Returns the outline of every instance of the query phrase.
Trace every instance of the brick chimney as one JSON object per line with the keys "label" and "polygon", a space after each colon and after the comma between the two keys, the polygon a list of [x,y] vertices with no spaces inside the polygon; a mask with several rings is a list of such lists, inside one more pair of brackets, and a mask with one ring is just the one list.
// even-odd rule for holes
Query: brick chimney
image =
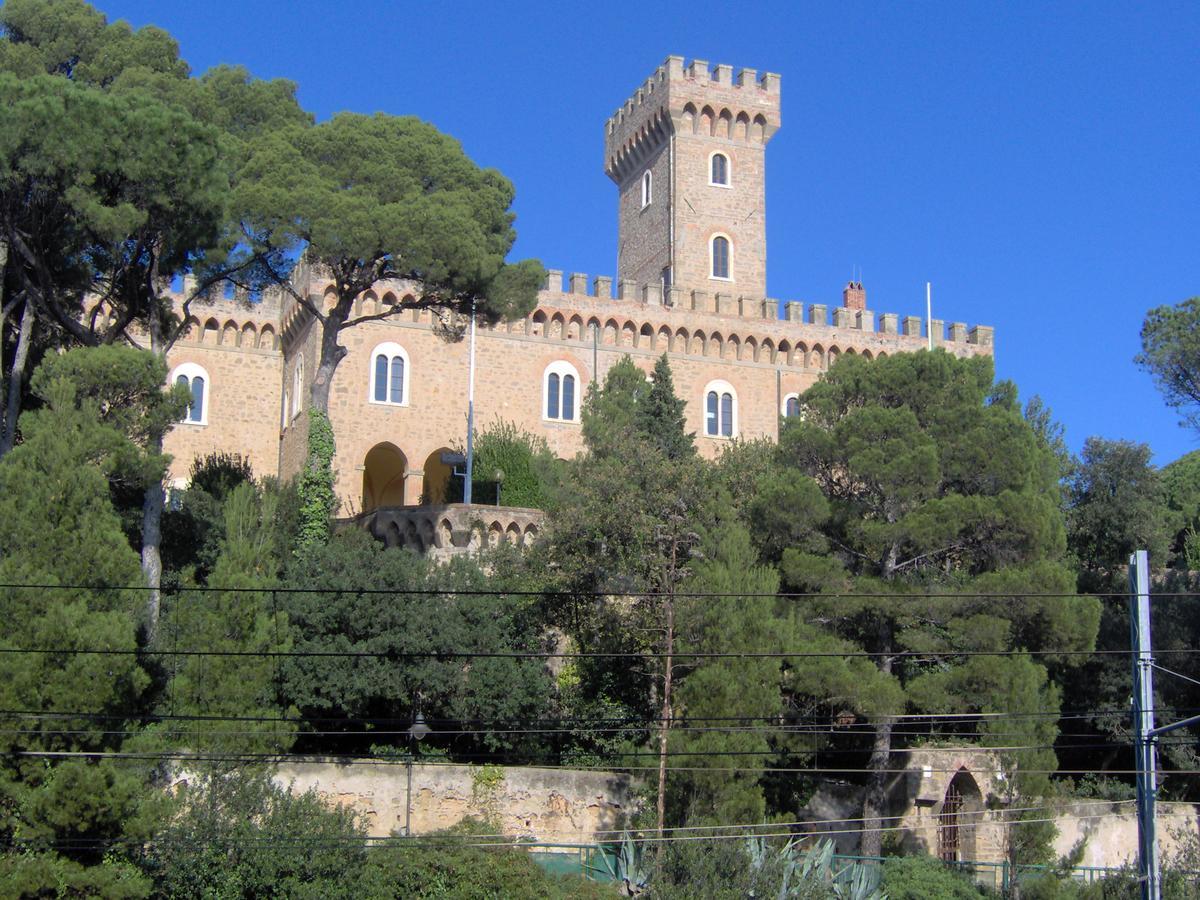
{"label": "brick chimney", "polygon": [[847,283],[843,291],[843,307],[855,310],[862,310],[866,309],[866,293],[862,283],[852,281]]}

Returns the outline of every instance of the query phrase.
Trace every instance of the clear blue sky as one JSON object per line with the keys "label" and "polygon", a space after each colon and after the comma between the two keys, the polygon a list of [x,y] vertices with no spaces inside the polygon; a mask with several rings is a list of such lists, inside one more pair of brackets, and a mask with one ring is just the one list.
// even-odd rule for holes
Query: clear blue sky
{"label": "clear blue sky", "polygon": [[924,281],[933,281],[935,317],[997,327],[997,375],[1017,382],[1023,398],[1040,393],[1064,424],[1073,450],[1090,434],[1148,442],[1161,466],[1200,445],[1163,404],[1149,379],[1132,365],[1145,310],[1200,294],[1200,3],[719,3],[404,3],[382,0],[204,0],[97,0],[107,16],[168,29],[197,74],[217,62],[244,63],[256,76],[294,79],[302,104],[322,119],[340,110],[418,115],[458,138],[478,163],[500,169],[517,185],[517,256],[535,256],[552,268],[606,275],[615,272],[615,189],[603,173],[603,121],[666,56],[674,54],[782,74],[783,126],[768,148],[769,293],[776,298],[835,304],[851,273],[861,271],[872,310],[924,315]]}

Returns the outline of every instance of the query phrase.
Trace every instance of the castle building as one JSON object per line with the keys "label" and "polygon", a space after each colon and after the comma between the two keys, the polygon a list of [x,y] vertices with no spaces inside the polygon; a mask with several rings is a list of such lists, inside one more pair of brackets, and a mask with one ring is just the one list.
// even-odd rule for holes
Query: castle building
{"label": "castle building", "polygon": [[[823,303],[782,302],[766,296],[765,147],[780,125],[780,78],[672,56],[605,123],[605,170],[618,190],[617,278],[551,270],[534,310],[525,318],[478,329],[475,395],[476,427],[503,419],[546,439],[554,453],[566,459],[581,451],[580,408],[587,386],[626,354],[647,372],[665,351],[700,452],[714,458],[732,438],[777,438],[782,417],[796,411],[795,399],[843,355],[874,357],[924,349],[929,342],[961,357],[994,352],[992,328],[871,312],[862,283],[848,283],[833,310]],[[442,503],[451,472],[442,454],[465,443],[469,342],[448,342],[438,319],[427,311],[407,311],[342,331],[347,354],[333,377],[329,412],[336,439],[334,466],[341,516]],[[247,455],[256,474],[292,478],[303,466],[307,441],[306,391],[317,364],[319,328],[305,309],[280,291],[253,302],[217,296],[191,303],[188,334],[169,353],[170,379],[189,383],[196,402],[167,439],[174,482],[182,483],[195,456],[221,450]],[[404,283],[390,283],[361,295],[355,313],[378,313],[407,292]],[[292,282],[319,303],[331,287],[319,274],[300,266]]]}

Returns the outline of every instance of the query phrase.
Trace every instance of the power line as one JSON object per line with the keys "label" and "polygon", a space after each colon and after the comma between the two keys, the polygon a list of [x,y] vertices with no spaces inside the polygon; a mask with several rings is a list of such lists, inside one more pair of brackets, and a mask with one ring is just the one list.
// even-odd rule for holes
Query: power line
{"label": "power line", "polygon": [[[9,750],[9,756],[40,759],[123,759],[147,761],[188,761],[226,763],[286,763],[292,765],[330,763],[331,757],[312,758],[288,753],[244,752],[209,753],[173,750],[128,752],[124,751],[87,750],[65,751]],[[709,773],[716,772],[785,773],[823,775],[861,775],[867,770],[859,768],[781,766],[667,766],[668,771]],[[554,770],[611,771],[658,771],[659,765],[632,765],[616,764],[596,765],[535,763],[523,768]],[[338,766],[371,765],[408,765],[410,761],[405,755],[337,759]],[[1064,775],[1079,776],[1097,774],[1095,769],[1021,768],[1021,774]],[[431,766],[455,766],[461,763],[425,758],[421,764]],[[888,768],[868,770],[885,774],[909,774],[911,768]],[[1105,769],[1104,775],[1137,775],[1136,769]],[[1200,775],[1200,769],[1172,769],[1167,775]],[[930,768],[931,772],[942,774],[958,773],[958,768]]]}
{"label": "power line", "polygon": [[[926,593],[858,592],[737,592],[590,590],[459,589],[454,587],[413,589],[334,587],[226,587],[207,585],[195,585],[161,590],[165,597],[175,597],[193,593],[325,594],[367,596],[378,595],[393,597],[411,596],[424,597],[454,596],[531,597],[562,598],[590,597],[601,598],[615,597],[657,599],[745,599],[828,600],[889,599],[899,601],[927,600],[1032,598],[1037,599],[1103,598],[1128,599],[1128,592],[1039,592],[1035,591]],[[153,589],[145,585],[47,584],[0,583],[0,589],[128,591],[145,592]],[[1200,598],[1200,592],[1154,592],[1153,599]]]}
{"label": "power line", "polygon": [[[406,659],[657,659],[660,654],[654,652],[608,651],[580,652],[552,651],[473,651],[451,650],[408,651],[400,650],[358,651],[192,650],[136,648],[132,649],[58,647],[54,648],[11,648],[0,648],[0,655],[77,655],[204,658],[350,658],[400,660]],[[1058,657],[1129,656],[1137,651],[1130,650],[1045,650],[971,651],[947,649],[939,651],[812,651],[802,650],[714,652],[710,651],[674,651],[675,658],[702,659],[864,658],[869,659],[884,658],[894,660],[929,660],[947,657],[989,657],[1042,656]],[[1176,650],[1156,650],[1156,653],[1200,655],[1200,647]]]}

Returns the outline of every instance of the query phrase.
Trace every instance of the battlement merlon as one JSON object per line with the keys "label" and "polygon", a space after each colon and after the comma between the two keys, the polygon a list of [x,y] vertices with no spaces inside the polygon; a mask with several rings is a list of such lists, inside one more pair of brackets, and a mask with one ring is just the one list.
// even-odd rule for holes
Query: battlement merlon
{"label": "battlement merlon", "polygon": [[707,61],[695,60],[686,67],[682,56],[670,56],[605,123],[605,170],[618,184],[628,173],[630,158],[640,156],[667,136],[670,131],[695,133],[706,121],[710,136],[766,144],[781,125],[780,102],[781,79],[777,73],[766,73],[759,77],[755,69],[741,69],[735,74],[732,66],[719,64],[710,70]]}

